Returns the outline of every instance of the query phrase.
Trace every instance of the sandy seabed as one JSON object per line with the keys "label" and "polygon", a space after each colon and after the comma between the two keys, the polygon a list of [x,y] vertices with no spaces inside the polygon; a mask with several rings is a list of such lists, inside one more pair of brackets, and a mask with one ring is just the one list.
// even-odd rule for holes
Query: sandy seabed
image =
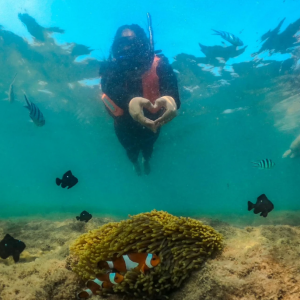
{"label": "sandy seabed", "polygon": [[[200,218],[203,222],[212,226],[225,236],[225,247],[222,253],[215,258],[207,261],[202,268],[193,272],[180,289],[169,295],[169,300],[292,300],[300,299],[300,212],[291,213],[283,212],[275,214],[270,218],[264,219],[255,215],[251,222],[241,219],[233,218],[239,226],[214,219],[206,218]],[[67,258],[69,254],[69,246],[76,237],[107,222],[112,221],[111,218],[94,218],[87,224],[79,222],[74,219],[64,219],[60,216],[57,221],[42,219],[22,219],[0,220],[0,239],[7,233],[25,242],[27,247],[22,254],[19,263],[15,264],[11,257],[5,260],[0,259],[0,300],[69,300],[76,299],[76,293],[83,288],[84,284],[68,267]],[[111,295],[105,299],[114,300],[122,300],[125,296]],[[97,295],[90,299],[104,299]]]}

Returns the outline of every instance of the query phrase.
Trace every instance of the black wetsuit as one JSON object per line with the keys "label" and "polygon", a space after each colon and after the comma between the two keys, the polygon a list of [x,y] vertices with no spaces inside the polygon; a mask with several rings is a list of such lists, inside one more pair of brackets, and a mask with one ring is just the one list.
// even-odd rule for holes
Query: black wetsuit
{"label": "black wetsuit", "polygon": [[[115,64],[114,68],[102,76],[101,83],[102,91],[118,106],[124,110],[124,114],[122,116],[114,117],[114,125],[116,134],[120,142],[125,149],[130,160],[134,163],[138,160],[139,152],[141,151],[145,160],[149,160],[153,151],[153,146],[159,135],[160,129],[155,134],[149,129],[143,126],[132,118],[130,115],[128,106],[131,99],[135,97],[143,97],[142,76],[126,76],[124,72],[118,70],[117,66]],[[177,105],[178,110],[180,106],[180,102],[176,77],[174,72],[166,57],[162,56],[158,63],[156,70],[157,76],[159,77],[160,95],[173,97]],[[162,114],[162,110],[155,114],[153,114],[145,109],[144,114],[148,119],[155,120]]]}

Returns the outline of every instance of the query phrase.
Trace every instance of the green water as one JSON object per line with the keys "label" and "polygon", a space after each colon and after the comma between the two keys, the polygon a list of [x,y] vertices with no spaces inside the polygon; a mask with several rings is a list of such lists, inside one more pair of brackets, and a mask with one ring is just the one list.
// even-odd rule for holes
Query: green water
{"label": "green water", "polygon": [[[227,220],[231,216],[260,218],[247,210],[247,201],[255,202],[259,195],[265,193],[274,204],[276,212],[300,210],[299,168],[300,159],[282,159],[282,155],[299,133],[299,117],[294,108],[300,98],[298,85],[294,85],[290,82],[300,77],[296,58],[283,73],[281,62],[269,61],[270,66],[257,68],[252,72],[244,72],[251,63],[233,65],[240,78],[229,77],[224,71],[223,77],[216,77],[204,71],[195,63],[173,62],[173,67],[177,70],[182,104],[178,117],[164,127],[156,144],[151,163],[152,173],[148,176],[137,177],[114,133],[112,118],[108,115],[99,99],[99,85],[81,86],[77,81],[98,76],[98,63],[95,59],[85,64],[75,63],[62,48],[49,42],[40,47],[34,47],[8,31],[1,30],[1,77],[0,94],[3,99],[14,75],[18,71],[15,84],[16,102],[0,101],[0,155],[1,162],[0,199],[1,203],[0,218],[7,218],[17,216],[45,216],[58,213],[78,215],[84,209],[93,214],[124,216],[154,209],[163,210],[179,215],[216,215]],[[24,102],[22,90],[26,91],[30,99],[39,106],[46,119],[46,125],[39,129],[29,120],[28,111],[23,108]],[[68,191],[55,185],[55,178],[63,175],[69,169],[79,180],[79,184]],[[260,170],[252,168],[251,161],[271,158],[277,164],[272,170]],[[199,84],[200,88],[191,94],[185,94],[183,86]],[[231,84],[219,87],[211,87],[223,78]],[[240,107],[244,109],[228,114],[221,114],[225,109],[235,109]],[[38,81],[44,81],[49,84],[44,88]],[[48,89],[52,94],[43,93],[41,89]],[[285,100],[293,96],[292,101]]]}

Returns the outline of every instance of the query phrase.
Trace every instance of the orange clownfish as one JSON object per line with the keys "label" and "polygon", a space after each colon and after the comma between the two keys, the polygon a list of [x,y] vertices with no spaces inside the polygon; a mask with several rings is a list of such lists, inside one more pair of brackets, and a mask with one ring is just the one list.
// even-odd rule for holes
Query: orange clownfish
{"label": "orange clownfish", "polygon": [[111,288],[113,285],[118,284],[122,282],[124,278],[121,274],[117,273],[110,273],[108,274],[101,275],[97,276],[94,280],[88,280],[86,284],[87,289],[84,290],[78,293],[77,294],[77,299],[89,299],[89,297],[96,294],[96,292],[103,288]]}
{"label": "orange clownfish", "polygon": [[160,261],[159,257],[155,254],[145,253],[129,253],[131,254],[124,255],[111,261],[102,261],[98,262],[98,266],[99,268],[109,270],[114,269],[120,272],[125,272],[134,269],[139,270],[143,273],[148,270],[152,268],[157,266],[160,262]]}

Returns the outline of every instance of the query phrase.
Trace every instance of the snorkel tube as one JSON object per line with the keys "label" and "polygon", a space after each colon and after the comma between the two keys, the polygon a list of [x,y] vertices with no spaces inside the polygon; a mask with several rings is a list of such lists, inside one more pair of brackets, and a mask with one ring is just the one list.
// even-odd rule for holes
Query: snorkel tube
{"label": "snorkel tube", "polygon": [[148,27],[149,34],[149,38],[150,50],[153,55],[154,55],[154,47],[153,36],[152,21],[150,13],[147,13]]}
{"label": "snorkel tube", "polygon": [[162,50],[154,50],[153,32],[152,23],[152,19],[150,13],[147,13],[148,26],[149,36],[150,52],[150,54],[154,57],[155,54],[158,54],[162,52]]}

